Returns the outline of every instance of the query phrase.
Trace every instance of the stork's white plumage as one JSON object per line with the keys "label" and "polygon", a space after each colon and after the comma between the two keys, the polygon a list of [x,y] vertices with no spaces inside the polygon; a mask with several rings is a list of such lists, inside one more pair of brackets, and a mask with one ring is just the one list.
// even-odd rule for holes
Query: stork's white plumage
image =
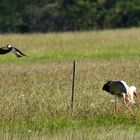
{"label": "stork's white plumage", "polygon": [[[131,86],[129,87],[126,83],[126,82],[119,80],[112,80],[108,81],[108,82],[104,84],[103,89],[104,90],[112,95],[113,95],[118,98],[121,99],[127,109],[133,116],[135,116],[134,112],[130,109],[128,105],[131,104],[135,104],[134,97],[135,95],[137,104],[139,104],[140,103],[138,92],[135,86]],[[117,107],[116,102],[115,100],[115,112],[117,111]]]}
{"label": "stork's white plumage", "polygon": [[128,93],[128,99],[130,103],[135,104],[136,102],[134,100],[134,96],[136,92],[137,94],[137,90],[135,86],[130,86],[132,87],[129,87],[128,91],[127,95]]}

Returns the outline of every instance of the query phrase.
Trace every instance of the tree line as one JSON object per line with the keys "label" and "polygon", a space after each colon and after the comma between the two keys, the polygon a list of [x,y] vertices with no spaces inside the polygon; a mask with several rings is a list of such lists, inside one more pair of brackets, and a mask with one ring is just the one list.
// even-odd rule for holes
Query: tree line
{"label": "tree line", "polygon": [[26,32],[49,32],[64,31],[87,30],[105,29],[110,28],[121,28],[126,27],[124,28],[135,26],[140,26],[140,0],[1,0],[0,5],[0,33],[19,32],[25,33]]}

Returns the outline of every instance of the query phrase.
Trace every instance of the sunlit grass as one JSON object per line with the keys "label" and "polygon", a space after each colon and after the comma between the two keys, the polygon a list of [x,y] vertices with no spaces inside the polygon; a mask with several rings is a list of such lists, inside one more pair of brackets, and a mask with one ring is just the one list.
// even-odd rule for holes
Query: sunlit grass
{"label": "sunlit grass", "polygon": [[119,125],[115,127],[94,127],[96,126],[89,127],[85,129],[85,127],[81,127],[80,129],[71,129],[67,128],[62,130],[56,131],[58,130],[48,131],[36,132],[29,130],[28,130],[23,133],[14,133],[16,134],[10,133],[3,133],[1,136],[2,139],[5,140],[10,139],[19,140],[28,140],[26,139],[35,140],[40,140],[38,139],[44,140],[48,139],[49,140],[64,140],[68,139],[72,140],[83,139],[94,140],[92,139],[105,140],[105,139],[112,140],[125,140],[123,139],[132,140],[138,140],[140,136],[140,134],[135,127],[136,126],[125,127],[119,126]]}
{"label": "sunlit grass", "polygon": [[[140,29],[136,28],[132,28],[134,29],[114,30],[97,31],[93,32],[79,32],[53,33],[39,34],[41,33],[35,34],[16,34],[0,35],[0,40],[1,40],[0,44],[1,46],[5,46],[7,44],[11,44],[16,47],[19,48],[29,56],[28,60],[27,58],[21,61],[25,63],[30,62],[39,62],[54,61],[71,60],[75,59],[79,60],[87,58],[94,59],[98,58],[96,59],[104,58],[102,59],[111,58],[116,58],[121,57],[119,58],[128,57],[126,58],[133,57],[139,57],[140,55],[140,46],[139,48],[140,40]],[[13,62],[17,62],[17,60],[14,56],[9,54],[9,55],[1,57],[0,62],[4,63]]]}
{"label": "sunlit grass", "polygon": [[[134,62],[133,64],[133,60],[123,60],[119,61],[115,60],[89,61],[76,61],[76,84],[74,104],[74,109],[71,113],[70,105],[71,89],[72,67],[72,62],[53,62],[45,64],[23,64],[25,65],[17,64],[10,65],[6,64],[1,64],[1,70],[0,77],[4,77],[1,80],[1,86],[0,90],[1,100],[1,106],[0,108],[1,112],[0,117],[2,126],[4,127],[8,126],[12,129],[21,127],[21,131],[28,128],[28,126],[36,130],[39,126],[39,129],[59,128],[68,127],[68,126],[73,127],[72,123],[79,125],[78,121],[81,117],[82,122],[87,119],[92,119],[91,124],[106,124],[113,125],[117,123],[126,125],[130,123],[132,118],[129,114],[122,109],[121,114],[125,115],[123,120],[129,120],[124,123],[120,121],[115,122],[113,114],[113,104],[109,101],[113,98],[106,93],[103,92],[102,89],[104,82],[109,79],[122,79],[128,82],[129,85],[135,85],[138,87],[140,86],[139,79],[139,74],[140,70],[139,65],[139,60]],[[139,119],[139,112],[136,108],[137,116],[138,121]],[[76,120],[71,123],[66,124],[72,119]],[[66,121],[61,121],[61,118],[67,118]],[[54,122],[58,118],[59,123]],[[87,122],[85,125],[89,125]]]}
{"label": "sunlit grass", "polygon": [[[0,90],[0,123],[1,137],[5,137],[5,139],[15,138],[13,139],[26,139],[30,134],[27,130],[31,130],[32,140],[39,137],[43,139],[49,137],[49,139],[59,137],[65,140],[67,132],[63,132],[67,129],[74,130],[72,139],[83,139],[88,136],[88,139],[97,138],[101,139],[107,133],[106,139],[115,138],[120,131],[118,129],[122,132],[118,139],[124,138],[126,135],[131,139],[136,138],[138,135],[140,123],[140,113],[139,108],[135,108],[136,115],[135,119],[127,113],[123,107],[120,111],[120,114],[114,116],[113,109],[114,104],[109,101],[113,98],[101,89],[106,80],[115,79],[121,79],[125,81],[130,85],[134,85],[139,88],[140,84],[139,80],[140,78],[140,57],[139,59],[140,51],[139,43],[140,45],[140,29],[134,29],[127,30],[112,30],[92,32],[51,33],[47,34],[16,34],[0,35],[1,45],[10,44],[18,48],[30,57],[26,57],[18,59],[12,54],[0,56],[0,75],[1,79]],[[74,59],[76,59],[76,82],[74,103],[73,113],[70,108],[71,88],[72,78],[72,64]],[[125,130],[123,132],[123,127],[127,127],[128,132],[132,131],[133,132],[128,134]],[[98,129],[103,130],[103,133],[99,134]],[[58,132],[57,134],[50,135],[53,131]],[[83,135],[83,133],[87,128],[87,134]],[[50,131],[49,135],[44,133]],[[62,133],[58,133],[61,129]],[[81,135],[77,135],[79,131]],[[94,134],[90,136],[93,132]]]}

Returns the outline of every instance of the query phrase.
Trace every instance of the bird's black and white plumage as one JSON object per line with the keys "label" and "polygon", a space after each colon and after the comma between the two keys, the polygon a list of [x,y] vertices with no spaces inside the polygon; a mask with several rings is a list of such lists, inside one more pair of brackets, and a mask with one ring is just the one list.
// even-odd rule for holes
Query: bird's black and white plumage
{"label": "bird's black and white plumage", "polygon": [[102,89],[114,96],[120,98],[118,99],[123,99],[123,102],[129,111],[133,114],[131,110],[128,108],[128,104],[135,104],[134,98],[133,97],[135,96],[137,100],[138,105],[139,103],[139,97],[138,92],[135,86],[131,86],[129,87],[126,83],[126,82],[119,80],[112,80],[108,81],[108,82],[104,84]]}
{"label": "bird's black and white plumage", "polygon": [[119,97],[117,98],[122,98],[128,96],[128,98],[129,102],[134,103],[135,103],[134,99],[133,98],[133,94],[134,96],[137,92],[137,90],[135,86],[131,86],[129,87],[126,83],[126,82],[118,80],[112,80],[108,81],[108,82],[104,84],[103,89],[104,90],[109,93],[113,95]]}
{"label": "bird's black and white plumage", "polygon": [[14,47],[13,47],[9,44],[5,47],[0,48],[0,55],[6,54],[10,52],[13,52],[17,57],[28,56],[23,53],[18,49]]}

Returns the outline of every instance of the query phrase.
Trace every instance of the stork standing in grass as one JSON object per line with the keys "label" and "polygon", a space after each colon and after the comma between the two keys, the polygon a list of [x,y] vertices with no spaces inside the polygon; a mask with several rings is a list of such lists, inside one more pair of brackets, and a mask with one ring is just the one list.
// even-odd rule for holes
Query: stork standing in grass
{"label": "stork standing in grass", "polygon": [[118,108],[116,102],[116,98],[117,98],[121,99],[124,104],[126,108],[131,114],[131,115],[135,116],[135,114],[129,107],[130,102],[131,104],[135,104],[134,97],[135,95],[136,99],[136,103],[139,104],[140,102],[138,92],[135,86],[130,86],[130,87],[125,83],[127,82],[121,81],[111,80],[104,84],[103,89],[104,90],[112,95],[114,95],[115,99],[115,112],[119,111],[118,110]]}

